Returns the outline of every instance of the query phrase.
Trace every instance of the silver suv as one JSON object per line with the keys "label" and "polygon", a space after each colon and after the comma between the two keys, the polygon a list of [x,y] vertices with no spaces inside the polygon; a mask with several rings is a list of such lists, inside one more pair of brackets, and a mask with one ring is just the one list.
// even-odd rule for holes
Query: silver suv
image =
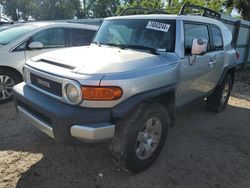
{"label": "silver suv", "polygon": [[18,85],[14,88],[14,95],[18,111],[26,117],[38,128],[56,140],[64,143],[89,142],[99,142],[111,139],[110,148],[116,163],[122,168],[134,172],[139,172],[151,165],[161,151],[166,139],[169,127],[175,126],[175,109],[196,99],[206,98],[208,109],[219,113],[226,107],[233,84],[235,72],[235,51],[232,47],[232,36],[230,30],[221,22],[216,19],[201,16],[152,14],[147,15],[119,16],[105,19],[90,47],[79,47],[54,51],[36,57],[27,62],[24,71],[25,82]]}

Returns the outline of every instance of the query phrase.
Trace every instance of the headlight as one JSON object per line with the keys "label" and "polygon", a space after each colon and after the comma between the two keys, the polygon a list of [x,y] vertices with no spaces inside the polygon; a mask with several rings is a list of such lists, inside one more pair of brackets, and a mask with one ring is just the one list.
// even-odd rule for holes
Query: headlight
{"label": "headlight", "polygon": [[67,99],[71,104],[76,104],[80,103],[82,99],[81,95],[80,91],[81,92],[79,88],[74,84],[72,83],[68,83],[65,88],[65,91]]}

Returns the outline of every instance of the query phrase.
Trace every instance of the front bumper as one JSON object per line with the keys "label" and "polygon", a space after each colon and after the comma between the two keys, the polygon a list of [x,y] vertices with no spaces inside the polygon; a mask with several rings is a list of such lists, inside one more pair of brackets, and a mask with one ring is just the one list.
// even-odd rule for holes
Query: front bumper
{"label": "front bumper", "polygon": [[16,105],[18,112],[31,122],[33,125],[51,137],[60,142],[66,143],[70,143],[75,142],[79,140],[87,142],[98,142],[113,138],[115,131],[115,125],[110,123],[111,119],[111,109],[99,109],[85,108],[76,106],[72,106],[61,102],[51,98],[39,92],[28,86],[24,82],[14,87],[13,91]]}

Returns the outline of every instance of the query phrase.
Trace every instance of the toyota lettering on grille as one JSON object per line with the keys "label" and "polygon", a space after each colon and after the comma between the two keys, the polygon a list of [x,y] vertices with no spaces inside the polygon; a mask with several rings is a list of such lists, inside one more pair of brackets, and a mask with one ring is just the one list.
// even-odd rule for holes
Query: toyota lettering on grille
{"label": "toyota lettering on grille", "polygon": [[45,91],[60,97],[62,96],[62,84],[58,82],[51,80],[48,79],[34,74],[32,73],[30,73],[30,78],[31,84]]}
{"label": "toyota lettering on grille", "polygon": [[38,84],[43,86],[47,88],[50,88],[50,83],[45,81],[38,78],[37,81]]}

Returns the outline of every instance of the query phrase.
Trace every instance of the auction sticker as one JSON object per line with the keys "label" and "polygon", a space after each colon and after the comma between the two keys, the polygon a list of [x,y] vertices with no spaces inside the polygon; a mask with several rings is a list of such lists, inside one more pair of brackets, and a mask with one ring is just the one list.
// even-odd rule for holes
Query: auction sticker
{"label": "auction sticker", "polygon": [[165,23],[157,22],[153,21],[149,21],[146,27],[148,29],[150,29],[164,32],[168,32],[168,31],[170,27],[170,25]]}

